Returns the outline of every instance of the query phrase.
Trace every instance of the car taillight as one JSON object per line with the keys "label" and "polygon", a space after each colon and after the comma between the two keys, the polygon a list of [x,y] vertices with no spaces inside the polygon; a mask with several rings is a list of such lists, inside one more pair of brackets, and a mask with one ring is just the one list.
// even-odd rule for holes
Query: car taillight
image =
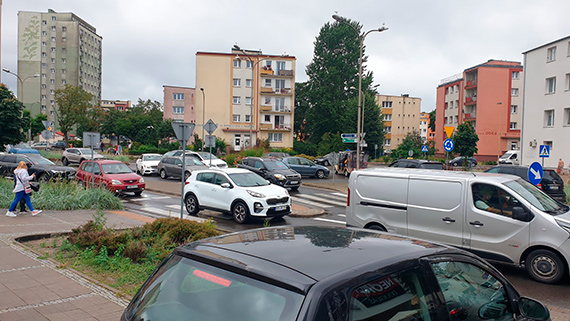
{"label": "car taillight", "polygon": [[184,184],[187,185],[189,184],[189,181],[185,181]]}
{"label": "car taillight", "polygon": [[347,203],[346,205],[347,207],[350,206],[350,188],[347,187]]}
{"label": "car taillight", "polygon": [[540,184],[537,184],[537,187],[541,189],[542,191],[543,187],[542,189],[542,184],[538,183]]}

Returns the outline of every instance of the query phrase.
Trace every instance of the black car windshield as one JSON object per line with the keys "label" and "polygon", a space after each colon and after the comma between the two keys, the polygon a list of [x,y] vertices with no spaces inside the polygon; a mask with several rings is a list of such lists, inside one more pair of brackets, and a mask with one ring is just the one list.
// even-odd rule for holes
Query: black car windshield
{"label": "black car windshield", "polygon": [[270,184],[269,182],[260,176],[254,173],[231,173],[233,174],[229,174],[230,179],[234,182],[235,185],[242,187],[243,187],[265,186]]}
{"label": "black car windshield", "polygon": [[267,169],[271,170],[288,169],[289,167],[282,162],[280,161],[273,160],[271,161],[266,161],[264,162]]}
{"label": "black car windshield", "polygon": [[537,187],[523,179],[520,178],[515,180],[504,183],[504,184],[518,194],[523,198],[529,202],[538,209],[554,216],[562,214],[568,212],[569,208],[568,206],[561,203],[559,203],[551,198]]}
{"label": "black car windshield", "polygon": [[31,160],[33,164],[38,165],[55,165],[53,162],[48,159],[41,157],[30,157],[30,161]]}
{"label": "black car windshield", "polygon": [[110,163],[108,164],[102,164],[103,173],[108,174],[115,174],[132,173],[132,171],[126,164],[122,163]]}
{"label": "black car windshield", "polygon": [[304,298],[303,295],[242,275],[176,255],[167,260],[138,293],[126,311],[126,315],[129,320],[263,320],[269,321],[288,320],[295,320],[298,314]]}

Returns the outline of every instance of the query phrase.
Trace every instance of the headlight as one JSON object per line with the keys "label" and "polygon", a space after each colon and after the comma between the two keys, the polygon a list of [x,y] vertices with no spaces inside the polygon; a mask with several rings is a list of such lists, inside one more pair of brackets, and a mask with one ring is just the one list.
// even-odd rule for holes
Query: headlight
{"label": "headlight", "polygon": [[565,230],[566,232],[570,233],[570,222],[565,220],[555,218],[555,220],[559,226]]}
{"label": "headlight", "polygon": [[252,196],[258,198],[263,198],[267,197],[265,195],[251,190],[247,190],[248,193]]}
{"label": "headlight", "polygon": [[64,173],[64,171],[54,170],[50,170],[50,172],[52,172],[54,174],[60,174]]}
{"label": "headlight", "polygon": [[139,183],[144,183],[144,178],[141,177],[139,181]]}
{"label": "headlight", "polygon": [[114,185],[118,185],[122,184],[122,182],[118,180],[114,179],[112,181],[111,179],[111,184]]}
{"label": "headlight", "polygon": [[286,178],[284,175],[280,174],[274,174],[274,177],[278,179],[279,180],[285,180]]}

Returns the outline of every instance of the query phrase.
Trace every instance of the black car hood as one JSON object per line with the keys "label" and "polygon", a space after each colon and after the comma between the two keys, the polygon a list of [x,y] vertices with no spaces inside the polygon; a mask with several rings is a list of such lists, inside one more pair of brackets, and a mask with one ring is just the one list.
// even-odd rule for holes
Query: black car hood
{"label": "black car hood", "polygon": [[76,169],[72,167],[65,166],[49,165],[45,164],[41,164],[39,165],[33,165],[33,168],[42,169],[47,171],[51,170],[65,172],[76,172]]}

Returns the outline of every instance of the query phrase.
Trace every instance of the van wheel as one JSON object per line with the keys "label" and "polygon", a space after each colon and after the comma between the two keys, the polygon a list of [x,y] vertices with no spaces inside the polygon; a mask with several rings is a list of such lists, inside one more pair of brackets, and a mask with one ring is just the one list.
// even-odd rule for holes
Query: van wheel
{"label": "van wheel", "polygon": [[232,214],[235,221],[240,224],[244,224],[248,220],[249,216],[249,210],[247,206],[244,202],[239,201],[233,206],[232,210]]}
{"label": "van wheel", "polygon": [[566,267],[558,255],[548,250],[541,249],[539,250],[535,250],[528,254],[525,261],[525,267],[530,276],[537,281],[544,283],[551,284],[558,283],[564,276]]}
{"label": "van wheel", "polygon": [[373,230],[386,232],[387,230],[382,226],[378,224],[375,224],[371,225],[365,228]]}

